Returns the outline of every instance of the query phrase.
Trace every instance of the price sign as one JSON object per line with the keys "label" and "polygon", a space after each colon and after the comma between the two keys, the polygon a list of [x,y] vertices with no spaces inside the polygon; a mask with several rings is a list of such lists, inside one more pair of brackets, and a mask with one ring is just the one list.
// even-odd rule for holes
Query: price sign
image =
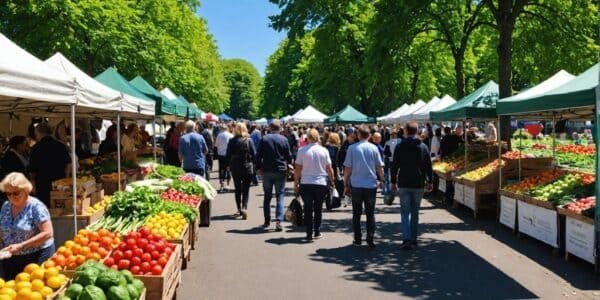
{"label": "price sign", "polygon": [[472,209],[472,210],[476,210],[476,197],[475,188],[468,186],[466,186],[465,184],[463,193],[464,195],[464,205]]}
{"label": "price sign", "polygon": [[565,247],[566,251],[593,264],[594,262],[594,226],[592,225],[567,216],[566,221],[566,243]]}
{"label": "price sign", "polygon": [[439,181],[438,190],[440,190],[442,192],[446,192],[446,180],[440,179]]}
{"label": "price sign", "polygon": [[558,247],[558,220],[556,211],[536,206],[520,201],[518,201],[518,221],[519,231],[554,247]]}
{"label": "price sign", "polygon": [[517,208],[516,200],[503,195],[501,195],[500,202],[500,215],[499,219],[500,223],[512,229],[515,229],[516,217],[516,206]]}
{"label": "price sign", "polygon": [[455,187],[454,200],[458,202],[459,203],[464,204],[464,185],[457,183],[455,183]]}

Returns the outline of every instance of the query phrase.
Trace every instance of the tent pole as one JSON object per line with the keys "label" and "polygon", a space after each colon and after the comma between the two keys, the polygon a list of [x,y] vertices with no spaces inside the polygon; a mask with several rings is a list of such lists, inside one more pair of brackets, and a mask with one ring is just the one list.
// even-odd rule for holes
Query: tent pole
{"label": "tent pole", "polygon": [[466,125],[466,121],[463,120],[462,123],[463,131],[465,146],[464,154],[465,162],[465,169],[467,168],[468,164],[468,141]]}
{"label": "tent pole", "polygon": [[156,117],[154,117],[153,120],[152,124],[153,144],[153,155],[155,163],[157,162],[157,156],[156,139]]}
{"label": "tent pole", "polygon": [[519,138],[518,155],[519,153],[518,162],[518,180],[521,181],[521,160],[522,142],[522,129],[518,128],[519,126],[518,119],[516,120],[517,128],[519,131]]}
{"label": "tent pole", "polygon": [[118,181],[118,191],[122,190],[121,189],[121,113],[117,113],[117,169],[118,177],[117,175]]}
{"label": "tent pole", "polygon": [[[498,159],[500,160],[502,157],[502,146],[501,142],[502,142],[501,138],[499,138],[498,140],[497,138],[498,144]],[[499,187],[502,187],[502,165],[500,162],[499,167]],[[500,137],[501,137],[500,132],[500,116],[497,117],[498,126],[497,133],[497,137]]]}
{"label": "tent pole", "polygon": [[76,130],[75,129],[75,103],[71,107],[71,131],[71,155],[72,189],[73,210],[74,230],[74,235],[76,235],[78,230],[77,225],[77,172],[77,168],[76,145],[75,147],[76,139],[75,134]]}
{"label": "tent pole", "polygon": [[553,161],[556,161],[556,139],[555,118],[555,112],[553,112],[552,121],[552,153]]}
{"label": "tent pole", "polygon": [[13,131],[13,113],[9,113],[9,137],[12,137]]}

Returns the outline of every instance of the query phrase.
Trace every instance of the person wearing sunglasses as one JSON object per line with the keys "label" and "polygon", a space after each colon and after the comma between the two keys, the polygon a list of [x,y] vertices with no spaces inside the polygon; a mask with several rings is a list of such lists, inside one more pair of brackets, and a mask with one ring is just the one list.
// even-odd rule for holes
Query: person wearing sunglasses
{"label": "person wearing sunglasses", "polygon": [[8,201],[3,204],[0,210],[0,252],[10,253],[11,257],[1,261],[4,273],[2,277],[7,280],[12,279],[30,263],[41,264],[51,257],[55,251],[53,235],[53,228],[49,212],[45,205],[39,200],[29,195],[33,187],[30,181],[21,173],[15,172],[8,174],[0,183],[0,190],[6,194]]}

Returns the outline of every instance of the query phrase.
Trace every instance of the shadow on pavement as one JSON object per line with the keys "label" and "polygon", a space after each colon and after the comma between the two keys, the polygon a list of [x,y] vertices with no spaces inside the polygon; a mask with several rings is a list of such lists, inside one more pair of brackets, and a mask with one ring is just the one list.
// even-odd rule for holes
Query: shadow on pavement
{"label": "shadow on pavement", "polygon": [[365,247],[355,247],[350,245],[342,247],[329,249],[320,249],[310,256],[312,260],[345,266],[347,275],[343,276],[348,280],[374,283],[376,290],[399,294],[406,297],[413,297],[437,299],[443,298],[496,299],[513,299],[536,298],[533,293],[456,241],[444,242],[428,240],[422,242],[417,250],[407,251],[399,250],[399,243],[380,243],[375,250],[370,250]]}
{"label": "shadow on pavement", "polygon": [[226,233],[245,234],[265,234],[270,232],[270,231],[262,227],[255,227],[253,228],[241,230],[235,229],[226,231]]}
{"label": "shadow on pavement", "polygon": [[213,216],[211,217],[211,221],[218,221],[231,220],[235,220],[239,218],[233,215],[222,215],[220,216]]}
{"label": "shadow on pavement", "polygon": [[292,237],[290,238],[275,238],[269,239],[264,242],[277,245],[296,244],[306,244],[310,242],[305,241],[303,237]]}

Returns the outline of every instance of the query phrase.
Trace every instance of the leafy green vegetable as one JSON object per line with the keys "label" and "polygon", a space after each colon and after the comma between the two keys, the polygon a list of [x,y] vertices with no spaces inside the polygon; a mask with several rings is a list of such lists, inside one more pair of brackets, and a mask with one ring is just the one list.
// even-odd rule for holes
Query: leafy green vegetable
{"label": "leafy green vegetable", "polygon": [[91,285],[87,285],[83,290],[81,294],[77,299],[78,300],[107,300],[106,296],[102,289],[96,286]]}
{"label": "leafy green vegetable", "polygon": [[81,285],[77,283],[72,283],[67,289],[65,293],[66,296],[73,299],[77,299],[81,294],[83,291],[84,287]]}
{"label": "leafy green vegetable", "polygon": [[175,180],[173,183],[172,188],[176,190],[187,194],[194,195],[199,195],[203,194],[203,190],[197,182],[193,181],[185,181]]}
{"label": "leafy green vegetable", "polygon": [[140,297],[140,293],[136,287],[132,284],[128,284],[126,287],[128,292],[131,299],[137,299]]}
{"label": "leafy green vegetable", "polygon": [[110,287],[106,295],[107,295],[108,300],[131,300],[130,295],[127,287],[125,286],[113,286],[111,287]]}
{"label": "leafy green vegetable", "polygon": [[163,178],[176,179],[180,176],[185,174],[184,170],[181,168],[173,166],[167,165],[158,165],[155,169],[154,173],[150,176],[153,178]]}

